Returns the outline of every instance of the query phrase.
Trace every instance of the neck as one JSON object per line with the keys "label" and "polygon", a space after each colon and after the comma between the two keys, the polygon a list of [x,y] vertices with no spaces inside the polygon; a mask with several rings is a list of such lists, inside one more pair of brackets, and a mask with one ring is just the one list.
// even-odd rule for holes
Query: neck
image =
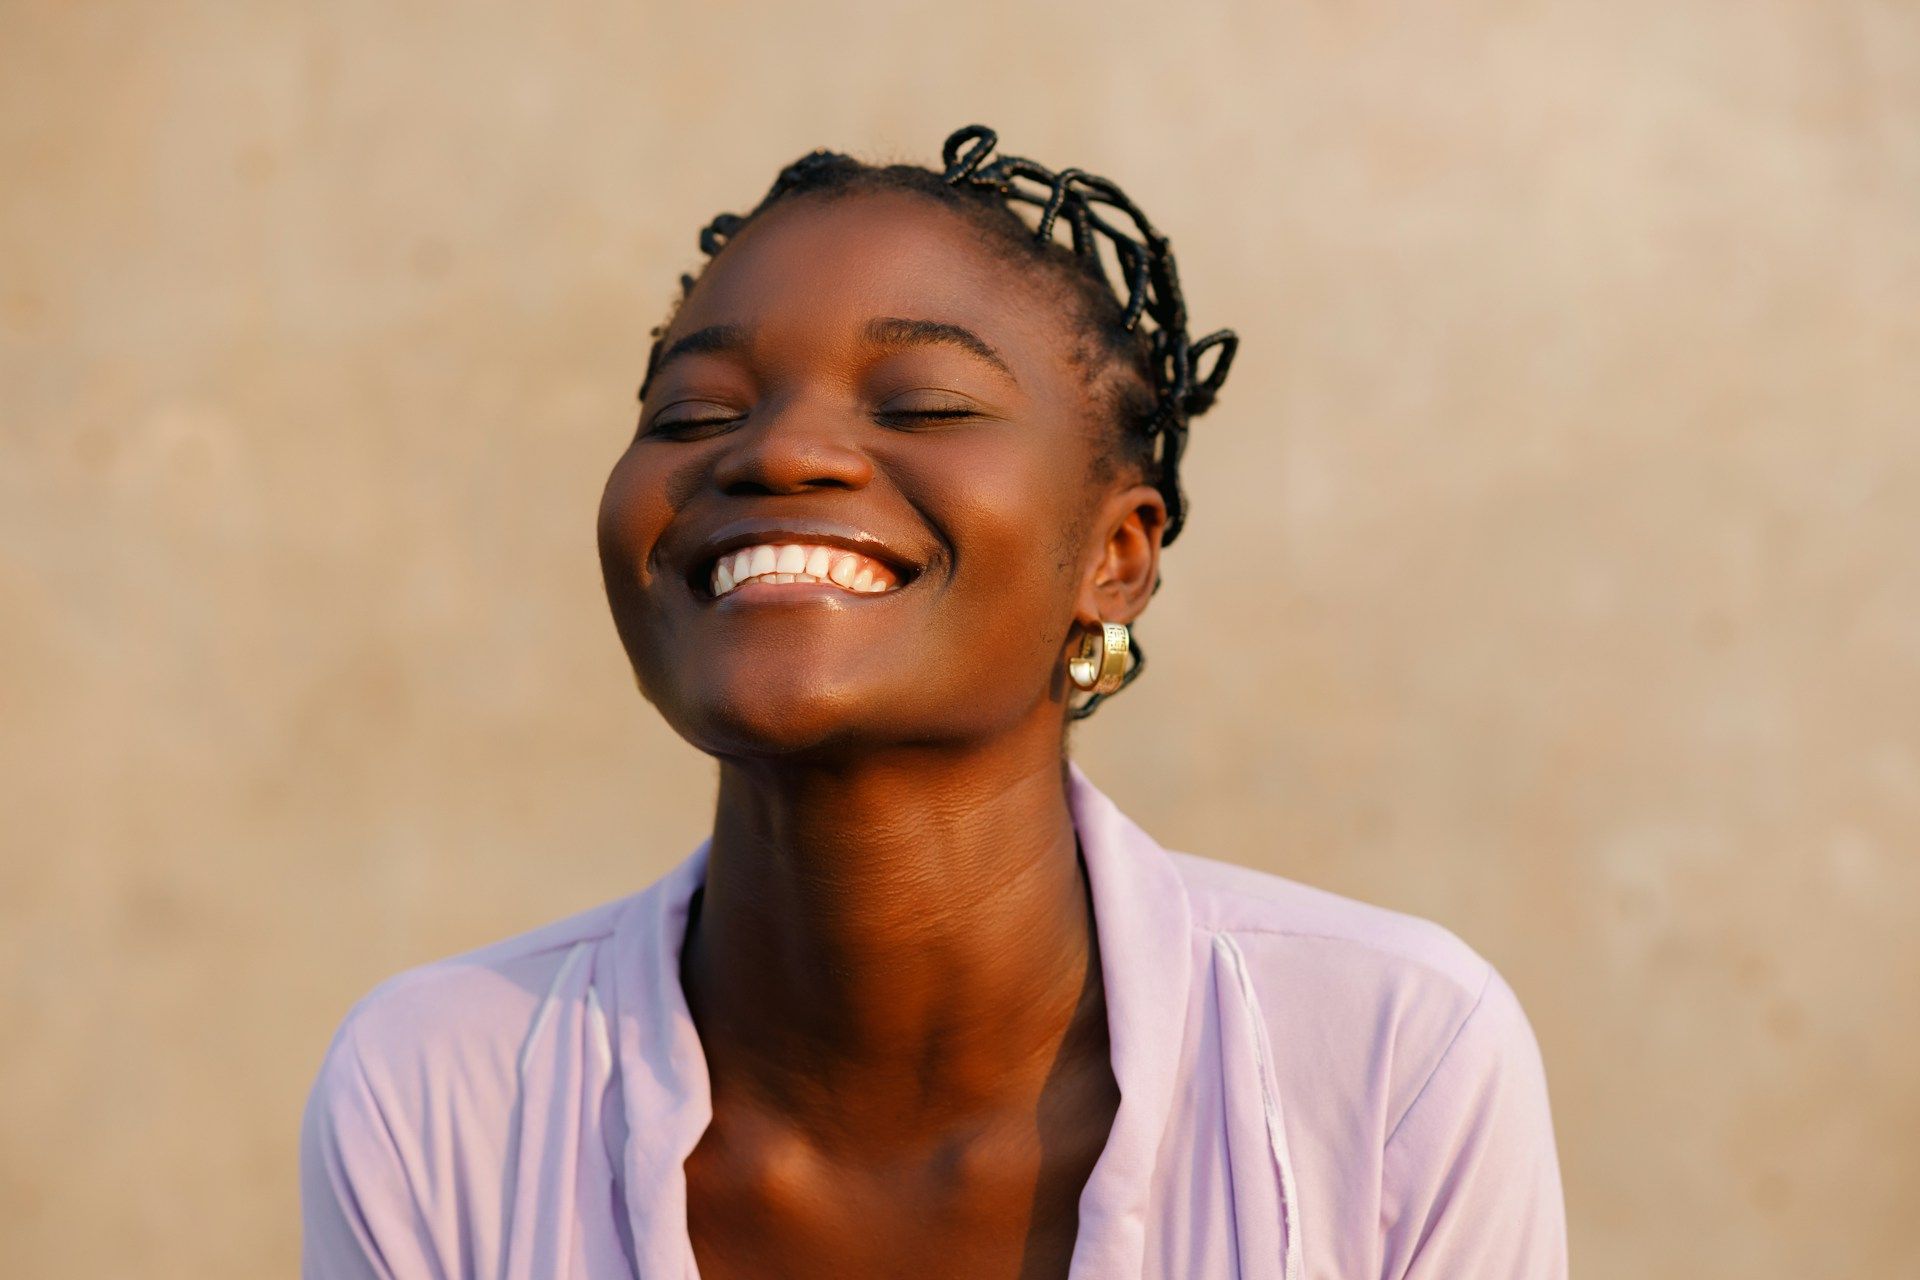
{"label": "neck", "polygon": [[683,959],[683,978],[718,1095],[723,1089],[827,1126],[843,1120],[869,1130],[877,1116],[901,1137],[1037,1096],[1067,1041],[1084,1046],[1093,1020],[1101,1053],[1107,1043],[1090,912],[1056,737],[1032,750],[917,750],[830,764],[724,761],[708,869],[697,920]]}

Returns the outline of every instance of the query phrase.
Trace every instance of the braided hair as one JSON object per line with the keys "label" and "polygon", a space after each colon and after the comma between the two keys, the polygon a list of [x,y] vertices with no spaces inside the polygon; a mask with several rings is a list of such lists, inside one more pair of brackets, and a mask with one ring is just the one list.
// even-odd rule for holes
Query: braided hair
{"label": "braided hair", "polygon": [[[942,171],[904,164],[873,165],[821,148],[785,166],[763,198],[747,214],[719,213],[698,233],[699,250],[710,260],[770,205],[798,195],[833,197],[866,191],[906,191],[925,196],[965,215],[998,248],[1049,273],[1063,288],[1077,325],[1074,358],[1095,382],[1099,408],[1116,428],[1112,438],[1162,495],[1168,514],[1161,544],[1171,544],[1185,525],[1187,506],[1178,471],[1191,420],[1213,406],[1237,350],[1238,336],[1227,328],[1191,340],[1171,243],[1114,182],[1074,167],[1055,172],[1027,158],[994,153],[998,135],[986,125],[973,124],[954,131],[942,146]],[[654,333],[640,395],[645,398],[672,315]],[[1124,683],[1130,683],[1145,667],[1137,643]],[[1076,719],[1091,713],[1104,697],[1098,694],[1072,711]],[[681,275],[681,301],[692,292],[698,277]],[[1031,225],[1015,207],[1038,210]],[[1202,373],[1203,356],[1212,351],[1212,366]],[[1055,233],[1065,227],[1065,244]]]}

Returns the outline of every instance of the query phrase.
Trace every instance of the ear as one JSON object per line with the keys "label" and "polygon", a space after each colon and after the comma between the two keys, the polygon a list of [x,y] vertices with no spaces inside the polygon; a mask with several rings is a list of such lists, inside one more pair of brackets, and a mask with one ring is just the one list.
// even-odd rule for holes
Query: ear
{"label": "ear", "polygon": [[1155,487],[1141,483],[1115,492],[1105,499],[1095,513],[1089,532],[1096,540],[1092,562],[1082,582],[1075,604],[1075,622],[1090,626],[1102,622],[1133,623],[1144,610],[1156,586],[1161,540],[1167,522],[1164,498]]}

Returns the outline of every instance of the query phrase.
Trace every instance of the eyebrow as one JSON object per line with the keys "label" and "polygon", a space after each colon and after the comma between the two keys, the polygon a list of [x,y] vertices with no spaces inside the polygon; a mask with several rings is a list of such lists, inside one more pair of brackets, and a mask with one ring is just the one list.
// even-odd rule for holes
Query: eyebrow
{"label": "eyebrow", "polygon": [[863,334],[869,342],[879,346],[894,347],[935,344],[956,346],[990,363],[1017,386],[1019,381],[1008,364],[995,348],[973,331],[957,324],[930,320],[881,317],[868,322]]}
{"label": "eyebrow", "polygon": [[751,335],[745,327],[737,324],[720,324],[700,329],[684,336],[670,345],[653,366],[652,376],[656,377],[673,361],[681,357],[695,354],[744,352],[748,348]]}
{"label": "eyebrow", "polygon": [[[993,346],[967,327],[947,322],[880,316],[868,322],[863,331],[864,339],[874,345],[894,348],[938,344],[959,347],[992,365],[1017,386],[1019,381],[1006,361]],[[667,347],[653,367],[652,374],[655,378],[671,363],[681,357],[698,354],[730,354],[746,352],[751,344],[752,332],[743,325],[729,323],[705,327],[682,337]]]}

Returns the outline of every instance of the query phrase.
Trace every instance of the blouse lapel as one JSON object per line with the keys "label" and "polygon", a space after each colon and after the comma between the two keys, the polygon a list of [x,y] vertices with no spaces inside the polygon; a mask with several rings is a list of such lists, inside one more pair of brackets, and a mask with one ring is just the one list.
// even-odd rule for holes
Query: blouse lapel
{"label": "blouse lapel", "polygon": [[1141,1276],[1155,1160],[1174,1100],[1191,973],[1190,911],[1183,883],[1166,852],[1094,786],[1076,764],[1069,764],[1070,801],[1090,884],[1108,1016],[1112,1067],[1122,1097],[1107,1142],[1081,1196],[1079,1230],[1070,1271],[1071,1280],[1111,1280]]}
{"label": "blouse lapel", "polygon": [[698,1274],[687,1230],[685,1163],[711,1120],[711,1086],[703,1050],[680,983],[680,956],[691,898],[703,882],[709,846],[705,841],[684,861],[636,899],[618,924],[615,969],[615,1052],[620,1065],[627,1137],[623,1168],[637,1274],[645,1280],[680,1280]]}

